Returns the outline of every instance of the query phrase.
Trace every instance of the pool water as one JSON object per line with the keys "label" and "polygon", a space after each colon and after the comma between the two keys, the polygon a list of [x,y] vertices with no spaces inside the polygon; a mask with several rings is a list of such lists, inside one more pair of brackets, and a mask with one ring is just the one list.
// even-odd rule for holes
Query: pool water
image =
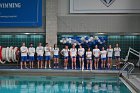
{"label": "pool water", "polygon": [[103,76],[85,77],[55,77],[37,76],[0,76],[0,93],[131,93],[127,87],[122,83],[118,77],[112,76],[105,77]]}

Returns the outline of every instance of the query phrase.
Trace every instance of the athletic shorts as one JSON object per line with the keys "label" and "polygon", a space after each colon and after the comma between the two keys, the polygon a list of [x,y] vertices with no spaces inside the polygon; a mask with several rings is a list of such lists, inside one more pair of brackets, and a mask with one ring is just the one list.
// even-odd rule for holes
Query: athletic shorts
{"label": "athletic shorts", "polygon": [[43,56],[37,56],[37,60],[40,61],[44,60],[43,59]]}
{"label": "athletic shorts", "polygon": [[105,61],[106,59],[107,58],[102,58],[100,59]]}
{"label": "athletic shorts", "polygon": [[87,58],[86,60],[87,60],[91,61],[92,59]]}
{"label": "athletic shorts", "polygon": [[27,56],[21,56],[21,62],[23,62],[27,61]]}
{"label": "athletic shorts", "polygon": [[34,61],[34,56],[29,56],[29,61]]}
{"label": "athletic shorts", "polygon": [[71,58],[76,58],[76,56],[72,56]]}
{"label": "athletic shorts", "polygon": [[45,60],[47,61],[51,60],[51,56],[45,56]]}
{"label": "athletic shorts", "polygon": [[111,57],[107,57],[111,59],[113,58]]}
{"label": "athletic shorts", "polygon": [[84,58],[84,55],[80,56],[78,57],[80,58]]}
{"label": "athletic shorts", "polygon": [[64,59],[68,59],[68,56],[64,56]]}
{"label": "athletic shorts", "polygon": [[59,58],[59,55],[54,55],[53,58]]}
{"label": "athletic shorts", "polygon": [[94,59],[99,59],[99,57],[94,57]]}
{"label": "athletic shorts", "polygon": [[119,56],[115,56],[115,59],[119,59],[121,57]]}

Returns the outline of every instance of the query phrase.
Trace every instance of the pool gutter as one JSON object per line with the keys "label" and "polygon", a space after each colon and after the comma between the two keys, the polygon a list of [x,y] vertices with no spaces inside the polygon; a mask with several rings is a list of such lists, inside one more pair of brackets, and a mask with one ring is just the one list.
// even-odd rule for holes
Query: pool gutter
{"label": "pool gutter", "polygon": [[119,71],[115,70],[91,70],[93,71],[89,70],[83,70],[85,71],[77,70],[61,70],[47,69],[48,70],[44,69],[46,70],[42,69],[22,69],[24,70],[16,69],[1,69],[0,71],[0,75],[30,75],[41,76],[39,75],[44,76],[88,76],[103,75],[107,75],[105,76],[112,75],[118,75]]}

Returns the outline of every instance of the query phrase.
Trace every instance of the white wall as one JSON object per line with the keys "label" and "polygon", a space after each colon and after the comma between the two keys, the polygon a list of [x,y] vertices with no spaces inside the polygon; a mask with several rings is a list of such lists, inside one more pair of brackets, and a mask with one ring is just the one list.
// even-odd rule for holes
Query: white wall
{"label": "white wall", "polygon": [[140,32],[140,14],[70,14],[69,11],[69,0],[58,0],[58,32]]}
{"label": "white wall", "polygon": [[[48,42],[52,44],[57,43],[57,32],[116,32],[114,33],[119,32],[140,32],[140,14],[70,14],[69,11],[69,0],[47,0],[43,0],[43,26],[40,28],[4,28],[0,28],[0,32],[36,32],[40,33],[46,31],[46,42]],[[46,1],[46,3],[44,2]],[[46,4],[46,6],[44,5]]]}
{"label": "white wall", "polygon": [[57,14],[58,10],[57,12],[58,4],[58,0],[47,0],[46,5],[46,42],[51,44],[52,45],[57,43]]}
{"label": "white wall", "polygon": [[70,13],[140,13],[140,0],[111,0],[111,3],[110,0],[106,0],[109,2],[107,3],[103,1],[105,0],[70,0]]}

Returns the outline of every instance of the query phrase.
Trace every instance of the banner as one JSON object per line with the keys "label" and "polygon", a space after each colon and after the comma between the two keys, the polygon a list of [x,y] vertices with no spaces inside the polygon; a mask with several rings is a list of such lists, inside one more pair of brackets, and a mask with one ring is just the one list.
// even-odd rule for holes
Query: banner
{"label": "banner", "polygon": [[0,0],[0,27],[37,27],[42,26],[42,0]]}
{"label": "banner", "polygon": [[70,0],[70,13],[140,13],[140,0]]}

